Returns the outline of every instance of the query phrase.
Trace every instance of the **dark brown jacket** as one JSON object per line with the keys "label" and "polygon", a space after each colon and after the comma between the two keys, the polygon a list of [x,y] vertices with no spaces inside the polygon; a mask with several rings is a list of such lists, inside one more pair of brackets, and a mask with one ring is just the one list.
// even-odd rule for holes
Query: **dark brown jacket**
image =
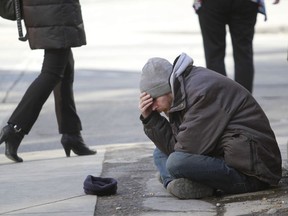
{"label": "dark brown jacket", "polygon": [[147,119],[142,119],[145,133],[154,142],[157,147],[168,155],[174,151],[180,151],[195,154],[200,154],[224,159],[228,165],[238,170],[247,175],[256,177],[263,181],[276,186],[281,177],[281,156],[279,148],[269,122],[265,114],[259,105],[250,93],[241,86],[232,80],[226,77],[202,67],[195,67],[191,65],[174,82],[175,95],[174,104],[169,113],[169,121],[157,112],[153,112]]}
{"label": "dark brown jacket", "polygon": [[81,7],[78,0],[23,0],[23,16],[26,28],[27,28],[28,38],[31,49],[56,49],[63,48],[78,47],[86,44],[86,40],[82,17],[81,11]]}

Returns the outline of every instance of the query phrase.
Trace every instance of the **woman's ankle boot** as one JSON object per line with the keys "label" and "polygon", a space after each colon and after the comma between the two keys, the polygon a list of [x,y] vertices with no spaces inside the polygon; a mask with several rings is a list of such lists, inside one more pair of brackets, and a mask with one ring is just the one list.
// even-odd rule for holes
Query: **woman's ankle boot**
{"label": "woman's ankle boot", "polygon": [[17,130],[13,125],[9,124],[7,126],[3,127],[0,133],[0,144],[4,142],[5,142],[5,155],[10,159],[16,162],[23,162],[23,159],[17,155],[17,151],[20,144],[24,136],[24,134],[21,130]]}
{"label": "woman's ankle boot", "polygon": [[76,133],[74,134],[63,134],[61,140],[62,145],[65,151],[67,157],[70,157],[70,154],[71,150],[76,154],[80,156],[87,155],[91,155],[96,154],[97,151],[89,149],[84,142],[82,137],[80,133]]}

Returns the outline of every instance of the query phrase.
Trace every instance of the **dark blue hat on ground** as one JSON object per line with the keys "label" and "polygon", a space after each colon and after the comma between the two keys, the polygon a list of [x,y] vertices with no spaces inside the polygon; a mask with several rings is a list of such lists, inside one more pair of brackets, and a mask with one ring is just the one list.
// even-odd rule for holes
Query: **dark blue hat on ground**
{"label": "dark blue hat on ground", "polygon": [[107,178],[95,177],[91,175],[88,175],[85,180],[83,184],[83,188],[85,193],[91,195],[96,195],[100,196],[111,195],[115,194],[117,190],[117,180],[116,180],[112,178]]}

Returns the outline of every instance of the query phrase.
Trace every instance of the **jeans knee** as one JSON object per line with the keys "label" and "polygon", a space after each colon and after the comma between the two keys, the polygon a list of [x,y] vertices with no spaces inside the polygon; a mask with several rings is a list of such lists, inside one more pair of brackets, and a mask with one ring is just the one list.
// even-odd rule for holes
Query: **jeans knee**
{"label": "jeans knee", "polygon": [[169,155],[169,156],[166,163],[166,167],[168,171],[171,175],[175,177],[180,174],[180,171],[184,169],[182,168],[185,167],[185,161],[180,159],[182,158],[180,157],[179,157],[181,153],[179,152],[174,152]]}

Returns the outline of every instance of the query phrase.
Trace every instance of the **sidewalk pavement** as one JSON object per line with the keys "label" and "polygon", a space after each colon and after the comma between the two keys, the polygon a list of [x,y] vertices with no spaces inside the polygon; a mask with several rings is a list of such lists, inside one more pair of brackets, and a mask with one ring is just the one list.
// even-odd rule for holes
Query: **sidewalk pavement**
{"label": "sidewalk pavement", "polygon": [[[168,193],[162,186],[157,177],[157,173],[153,164],[152,153],[154,148],[152,143],[142,143],[116,144],[112,145],[94,146],[98,151],[97,155],[65,158],[63,150],[57,150],[22,153],[21,156],[25,159],[24,163],[12,163],[2,155],[0,155],[0,170],[1,174],[0,181],[1,201],[0,215],[30,215],[43,216],[47,215],[60,216],[64,215],[77,216],[90,216],[94,215],[101,216],[119,215],[140,216],[181,216],[187,215],[210,216],[221,215],[225,216],[246,215],[288,215],[288,183],[287,174],[280,187],[255,193],[251,193],[221,197],[213,197],[196,200],[179,200]],[[83,190],[83,183],[87,175],[115,178],[118,182],[118,190],[116,195],[105,197],[99,197],[85,194]]]}
{"label": "sidewalk pavement", "polygon": [[[261,192],[196,200],[179,200],[169,195],[157,180],[157,173],[152,160],[153,145],[143,135],[137,108],[139,71],[149,57],[160,56],[172,60],[182,52],[190,53],[197,65],[204,65],[203,50],[196,16],[191,10],[191,1],[185,0],[182,5],[173,0],[121,1],[102,1],[86,0],[82,5],[87,32],[88,46],[75,50],[76,68],[78,72],[75,79],[75,98],[84,126],[83,136],[91,147],[97,149],[97,154],[92,156],[65,158],[64,150],[59,147],[59,139],[56,135],[55,122],[51,97],[46,103],[36,124],[19,149],[19,155],[24,158],[24,163],[13,163],[4,156],[4,143],[0,147],[0,215],[50,215],[57,216],[66,215],[89,216],[93,215],[102,216],[119,215],[144,216],[197,215],[202,216],[219,215],[223,216],[246,215],[288,215],[288,199],[287,172],[279,187]],[[265,23],[259,14],[257,30],[260,33],[255,35],[255,69],[256,67],[254,94],[266,113],[275,132],[282,153],[283,165],[287,170],[288,111],[287,34],[287,10],[288,2],[283,0],[279,6],[271,6],[268,0],[266,4],[269,8],[269,23]],[[27,87],[39,72],[43,55],[41,51],[30,51],[28,45],[16,41],[11,35],[16,35],[14,24],[0,21],[0,33],[2,42],[0,46],[0,104],[0,121],[3,126]],[[83,183],[87,175],[110,177],[118,179],[118,190],[116,195],[107,197],[98,197],[84,194]],[[227,58],[227,69],[233,72],[233,62],[231,56],[230,41],[228,45]],[[40,146],[53,146],[53,149],[40,149]]]}

